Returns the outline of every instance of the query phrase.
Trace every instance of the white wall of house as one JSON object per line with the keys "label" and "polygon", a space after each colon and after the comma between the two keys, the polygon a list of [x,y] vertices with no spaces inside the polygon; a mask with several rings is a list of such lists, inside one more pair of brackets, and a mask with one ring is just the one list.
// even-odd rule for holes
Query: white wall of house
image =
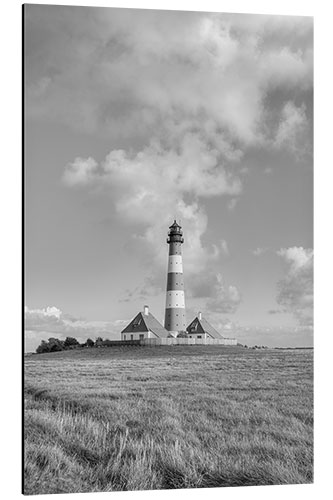
{"label": "white wall of house", "polygon": [[237,345],[237,340],[228,338],[218,339],[214,339],[208,336],[206,339],[202,338],[200,339],[196,338],[163,338],[147,339],[143,340],[142,344],[145,345],[153,345],[151,346],[160,345]]}
{"label": "white wall of house", "polygon": [[121,333],[121,340],[139,340],[145,338],[156,338],[156,337],[150,330],[147,332],[135,332],[125,333]]}
{"label": "white wall of house", "polygon": [[198,339],[202,338],[206,338],[210,337],[205,333],[207,332],[203,333],[197,333],[191,332],[188,336],[188,338],[193,338]]}

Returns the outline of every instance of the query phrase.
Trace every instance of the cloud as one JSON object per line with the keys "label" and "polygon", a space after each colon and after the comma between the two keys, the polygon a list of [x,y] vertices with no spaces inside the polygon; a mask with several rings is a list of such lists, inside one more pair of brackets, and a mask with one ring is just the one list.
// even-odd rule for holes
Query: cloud
{"label": "cloud", "polygon": [[268,251],[268,248],[266,247],[258,247],[252,251],[252,254],[257,257],[261,256],[262,255]]}
{"label": "cloud", "polygon": [[276,134],[274,142],[274,147],[280,148],[284,146],[296,151],[304,147],[303,140],[305,135],[304,133],[308,124],[306,113],[306,108],[304,103],[298,108],[292,101],[288,101],[284,106],[281,112],[281,117]]}
{"label": "cloud", "polygon": [[278,288],[277,303],[284,308],[284,310],[293,314],[298,320],[300,325],[305,326],[311,326],[313,323],[313,250],[300,247],[281,248],[277,253],[284,261],[286,265],[286,275],[278,284]]}
{"label": "cloud", "polygon": [[[312,19],[295,17],[291,23],[287,17],[239,15],[124,9],[93,9],[58,6],[28,6],[26,16],[27,100],[27,114],[61,121],[76,129],[118,137],[139,137],[145,142],[150,136],[173,135],[182,131],[205,130],[208,142],[214,137],[229,159],[242,158],[242,147],[264,143],[266,135],[265,115],[272,107],[267,95],[275,89],[304,91],[312,87]],[[282,109],[276,109],[277,117]]]}
{"label": "cloud", "polygon": [[313,346],[313,328],[309,326],[303,326],[289,327],[285,326],[271,327],[259,326],[247,327],[236,325],[229,337],[233,336],[241,343],[249,346],[260,345],[264,345],[270,347],[309,347]]}
{"label": "cloud", "polygon": [[186,287],[188,295],[191,299],[206,299],[204,304],[202,304],[205,311],[209,313],[217,312],[222,313],[234,313],[237,309],[241,301],[241,295],[236,286],[225,284],[222,276],[220,273],[216,274],[212,271],[207,271],[204,273],[191,275],[186,281]]}
{"label": "cloud", "polygon": [[50,327],[50,331],[57,331],[63,324],[62,314],[61,310],[53,306],[42,309],[30,309],[25,305],[25,327],[27,330],[38,331],[43,331]]}
{"label": "cloud", "polygon": [[[124,296],[119,299],[119,302],[128,302],[134,300],[145,300],[149,297],[160,295],[161,293],[165,293],[166,286],[165,279],[165,275],[162,276],[154,274],[145,278],[142,284],[132,289],[126,289]],[[161,286],[163,282],[164,286]]]}
{"label": "cloud", "polygon": [[[27,112],[66,121],[70,126],[109,135],[111,141],[132,144],[131,148],[119,149],[112,147],[105,160],[98,165],[94,158],[77,158],[67,166],[63,177],[68,186],[105,186],[109,191],[118,214],[126,221],[144,226],[144,235],[140,229],[141,243],[150,248],[152,240],[162,235],[162,228],[176,215],[182,219],[187,230],[186,245],[188,272],[201,271],[215,254],[215,250],[205,248],[201,240],[207,226],[207,217],[203,208],[204,199],[216,196],[230,196],[229,209],[233,210],[242,191],[242,179],[249,168],[241,162],[248,147],[270,147],[277,120],[283,118],[275,142],[282,147],[287,141],[286,129],[296,129],[306,112],[305,108],[296,108],[291,101],[272,104],[268,94],[277,89],[305,91],[312,87],[312,21],[298,17],[290,24],[287,19],[267,16],[241,16],[220,14],[112,9],[93,9],[39,6],[30,8],[26,26],[31,38],[40,30],[39,26],[50,26],[50,31],[43,34],[44,44],[34,44],[34,53],[27,39],[27,108]],[[51,79],[41,97],[29,94],[29,87],[44,77]],[[153,257],[156,262],[161,262],[162,254]]]}
{"label": "cloud", "polygon": [[278,314],[282,314],[286,312],[286,311],[278,309],[270,309],[269,311],[268,309],[268,314],[273,315]]}
{"label": "cloud", "polygon": [[227,207],[229,211],[233,211],[235,208],[238,202],[238,198],[231,198],[227,205]]}
{"label": "cloud", "polygon": [[215,290],[215,297],[210,298],[207,302],[206,306],[209,311],[212,311],[224,313],[235,313],[241,301],[241,295],[239,291],[235,286],[231,285],[227,286],[223,284],[219,275],[218,274],[217,284]]}
{"label": "cloud", "polygon": [[223,335],[221,336],[231,337],[236,330],[239,326],[228,318],[222,318],[218,315],[220,314],[209,313],[210,321],[216,325],[217,330]]}
{"label": "cloud", "polygon": [[63,180],[65,184],[71,187],[73,186],[89,184],[93,179],[97,169],[98,165],[94,159],[90,157],[85,159],[78,157],[72,162],[67,165],[65,171],[63,175]]}
{"label": "cloud", "polygon": [[46,308],[40,309],[36,309],[32,310],[27,306],[25,306],[25,314],[30,318],[34,316],[42,318],[47,317],[54,317],[58,319],[62,314],[61,310],[54,306],[47,306]]}
{"label": "cloud", "polygon": [[220,242],[221,247],[222,251],[222,252],[225,256],[229,256],[229,251],[228,246],[226,240],[222,239]]}
{"label": "cloud", "polygon": [[224,337],[235,338],[244,345],[252,346],[257,345],[263,345],[271,347],[278,347],[313,346],[313,327],[300,325],[292,327],[282,325],[273,327],[265,325],[247,326],[242,325],[235,321],[230,320],[230,318],[221,316],[220,312],[207,312],[203,311],[203,315]]}
{"label": "cloud", "polygon": [[124,150],[112,150],[98,167],[93,159],[84,160],[77,159],[65,169],[63,181],[70,186],[87,184],[92,187],[98,186],[100,190],[112,198],[117,213],[124,221],[134,224],[141,229],[134,237],[137,248],[142,247],[144,255],[151,257],[158,268],[165,267],[165,249],[155,245],[155,241],[162,241],[165,237],[165,229],[176,215],[186,229],[184,253],[186,253],[186,273],[201,272],[208,262],[216,260],[220,255],[228,255],[227,243],[223,240],[210,248],[204,246],[202,239],[207,227],[207,217],[203,208],[200,204],[200,199],[227,194],[240,194],[241,185],[239,180],[224,163],[218,150],[208,147],[200,133],[186,133],[179,141],[179,148],[176,150],[164,148],[161,141],[154,140],[140,152],[132,154]]}

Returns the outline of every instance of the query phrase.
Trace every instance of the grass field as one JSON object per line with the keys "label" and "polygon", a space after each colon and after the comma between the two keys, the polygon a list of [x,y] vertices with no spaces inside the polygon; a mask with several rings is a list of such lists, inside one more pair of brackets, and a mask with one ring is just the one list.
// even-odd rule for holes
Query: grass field
{"label": "grass field", "polygon": [[174,346],[152,348],[136,347],[85,349],[28,356],[25,361],[25,449],[24,492],[28,494],[232,486],[305,483],[313,482],[313,350],[249,350],[235,347],[215,346]]}

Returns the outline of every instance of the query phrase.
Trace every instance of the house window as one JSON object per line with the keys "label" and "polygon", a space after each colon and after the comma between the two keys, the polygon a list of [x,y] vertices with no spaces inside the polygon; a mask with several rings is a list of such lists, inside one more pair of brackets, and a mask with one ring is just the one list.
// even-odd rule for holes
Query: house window
{"label": "house window", "polygon": [[202,336],[200,335],[198,335],[197,338],[199,339],[200,338],[201,340]]}
{"label": "house window", "polygon": [[124,340],[126,340],[126,334],[124,334]]}
{"label": "house window", "polygon": [[144,334],[140,334],[139,337],[140,340],[143,340],[144,338]]}
{"label": "house window", "polygon": [[133,334],[131,334],[131,340],[133,340]]}

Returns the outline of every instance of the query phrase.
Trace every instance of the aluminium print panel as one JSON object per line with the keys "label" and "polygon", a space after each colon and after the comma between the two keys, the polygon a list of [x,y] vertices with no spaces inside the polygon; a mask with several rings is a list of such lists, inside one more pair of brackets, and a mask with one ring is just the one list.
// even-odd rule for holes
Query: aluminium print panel
{"label": "aluminium print panel", "polygon": [[225,487],[313,483],[313,18],[301,17],[26,4],[23,8],[24,42],[24,134],[25,258],[24,405],[24,495],[44,494]]}

